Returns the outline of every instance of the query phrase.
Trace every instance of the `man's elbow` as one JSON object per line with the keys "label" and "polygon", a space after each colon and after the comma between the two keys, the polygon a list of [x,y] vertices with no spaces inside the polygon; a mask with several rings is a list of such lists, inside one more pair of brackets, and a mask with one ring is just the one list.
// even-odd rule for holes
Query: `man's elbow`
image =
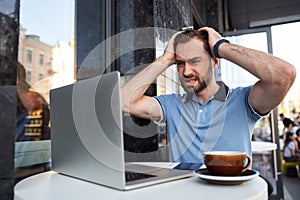
{"label": "man's elbow", "polygon": [[286,66],[284,71],[282,71],[279,77],[275,77],[276,83],[277,81],[278,86],[283,87],[285,87],[288,91],[294,82],[296,77],[296,70],[294,66],[290,64],[287,65],[289,66]]}
{"label": "man's elbow", "polygon": [[285,81],[286,85],[288,83],[289,88],[291,87],[294,82],[296,78],[296,70],[294,66],[290,64],[285,73],[286,73],[286,83]]}

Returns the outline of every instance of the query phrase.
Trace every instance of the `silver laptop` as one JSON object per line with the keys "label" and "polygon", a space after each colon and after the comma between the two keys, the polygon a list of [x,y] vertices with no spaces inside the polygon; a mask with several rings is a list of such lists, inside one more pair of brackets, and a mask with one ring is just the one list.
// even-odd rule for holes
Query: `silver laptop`
{"label": "silver laptop", "polygon": [[119,72],[113,72],[104,75],[79,81],[74,84],[51,90],[50,92],[51,120],[51,136],[52,162],[53,170],[66,175],[114,188],[122,190],[127,190],[137,188],[192,176],[192,170],[179,170],[153,167],[137,164],[131,164],[125,163],[123,144],[122,113],[121,109],[120,84],[120,76]]}

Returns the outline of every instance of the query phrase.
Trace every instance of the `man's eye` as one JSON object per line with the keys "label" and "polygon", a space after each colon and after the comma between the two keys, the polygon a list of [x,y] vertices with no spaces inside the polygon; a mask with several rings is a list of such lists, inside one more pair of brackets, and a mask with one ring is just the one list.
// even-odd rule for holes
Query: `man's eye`
{"label": "man's eye", "polygon": [[184,62],[177,61],[177,63],[176,61],[177,66],[183,66],[184,64]]}
{"label": "man's eye", "polygon": [[201,61],[199,60],[193,60],[189,62],[194,65],[199,63]]}

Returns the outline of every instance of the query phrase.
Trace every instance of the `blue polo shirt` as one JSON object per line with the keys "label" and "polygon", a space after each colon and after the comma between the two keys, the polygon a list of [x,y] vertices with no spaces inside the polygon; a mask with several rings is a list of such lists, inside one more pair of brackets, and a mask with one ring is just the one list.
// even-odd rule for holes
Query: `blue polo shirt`
{"label": "blue polo shirt", "polygon": [[220,88],[218,92],[203,104],[199,100],[196,95],[186,94],[178,94],[162,95],[154,97],[161,104],[163,120],[167,123],[168,143],[170,161],[180,162],[203,163],[202,152],[217,150],[230,150],[243,151],[252,156],[251,143],[252,130],[255,124],[261,117],[251,106],[248,101],[249,92],[252,86],[230,89],[222,82],[218,82]]}

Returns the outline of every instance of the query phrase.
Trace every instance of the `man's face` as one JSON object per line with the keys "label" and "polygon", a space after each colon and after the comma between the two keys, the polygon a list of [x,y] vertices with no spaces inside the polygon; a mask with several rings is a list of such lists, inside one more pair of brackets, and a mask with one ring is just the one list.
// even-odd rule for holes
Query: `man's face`
{"label": "man's face", "polygon": [[213,77],[214,66],[213,60],[204,49],[204,46],[202,41],[198,39],[194,39],[184,43],[179,43],[176,48],[176,56],[177,70],[178,70],[181,83],[186,92],[191,93],[193,92],[197,94],[204,90],[211,81]]}

